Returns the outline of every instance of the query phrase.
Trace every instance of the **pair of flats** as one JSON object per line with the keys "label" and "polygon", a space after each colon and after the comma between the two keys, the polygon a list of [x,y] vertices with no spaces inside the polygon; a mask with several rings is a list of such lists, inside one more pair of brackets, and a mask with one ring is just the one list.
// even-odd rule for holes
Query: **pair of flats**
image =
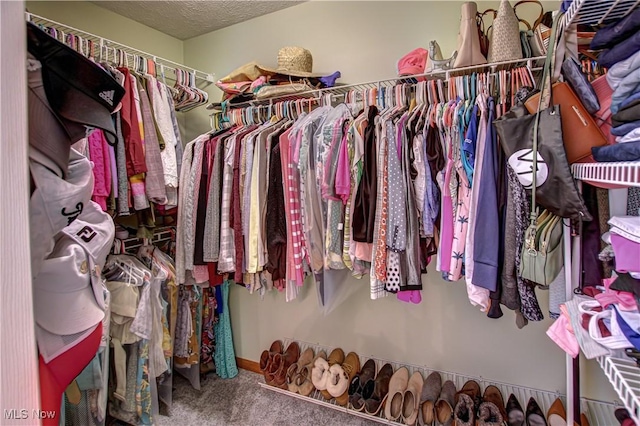
{"label": "pair of flats", "polygon": [[389,383],[389,390],[385,406],[385,416],[388,420],[395,421],[403,421],[405,424],[412,425],[416,424],[424,380],[422,375],[418,370],[410,376],[407,367],[400,367],[392,376]]}
{"label": "pair of flats", "polygon": [[324,352],[319,353],[314,360],[311,375],[312,382],[315,388],[321,391],[323,398],[327,400],[335,399],[337,404],[343,406],[347,406],[349,400],[349,396],[348,392],[350,383],[354,377],[360,370],[360,363],[358,355],[353,352],[351,352],[345,356],[341,348],[337,348],[332,351],[327,358]]}
{"label": "pair of flats", "polygon": [[263,351],[260,358],[260,368],[265,378],[265,383],[282,389],[288,389],[287,378],[287,373],[291,365],[298,362],[300,355],[300,348],[297,342],[290,343],[286,350],[283,351],[283,343],[278,340],[273,342],[268,351]]}

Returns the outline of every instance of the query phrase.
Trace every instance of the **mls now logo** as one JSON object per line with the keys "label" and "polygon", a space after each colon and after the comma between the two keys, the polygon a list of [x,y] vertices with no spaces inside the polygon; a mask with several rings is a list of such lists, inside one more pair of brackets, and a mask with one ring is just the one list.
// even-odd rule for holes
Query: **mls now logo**
{"label": "mls now logo", "polygon": [[26,409],[5,409],[3,415],[4,413],[4,419],[9,420],[15,420],[38,419],[56,419],[56,411],[48,411],[36,409],[30,411]]}

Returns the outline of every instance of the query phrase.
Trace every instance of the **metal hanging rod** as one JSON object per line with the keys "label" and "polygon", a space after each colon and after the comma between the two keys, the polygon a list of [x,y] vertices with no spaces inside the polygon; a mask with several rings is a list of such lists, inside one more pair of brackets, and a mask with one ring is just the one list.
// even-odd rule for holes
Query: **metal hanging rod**
{"label": "metal hanging rod", "polygon": [[173,71],[175,77],[179,71],[184,71],[194,75],[196,79],[203,81],[207,84],[215,83],[214,74],[203,72],[179,63],[148,53],[114,41],[69,26],[32,13],[26,12],[26,20],[35,24],[47,27],[52,27],[58,30],[75,35],[82,38],[83,42],[90,41],[99,47],[99,51],[100,59],[114,49],[119,50],[125,54],[127,63],[135,64],[136,57],[140,57],[151,60],[158,65],[159,71],[164,74],[165,69]]}
{"label": "metal hanging rod", "polygon": [[343,95],[352,91],[360,91],[377,88],[394,86],[398,84],[409,83],[413,83],[418,79],[443,79],[447,80],[451,77],[469,74],[473,72],[489,72],[494,73],[499,70],[508,69],[513,66],[526,66],[533,71],[541,70],[535,64],[545,60],[545,56],[528,58],[477,65],[445,70],[438,70],[425,73],[360,83],[341,85],[328,88],[317,89],[296,93],[261,99],[257,99],[228,105],[229,109],[243,108],[249,106],[261,106],[268,105],[274,102],[311,98],[321,98],[325,95],[330,94],[334,96],[339,95]]}

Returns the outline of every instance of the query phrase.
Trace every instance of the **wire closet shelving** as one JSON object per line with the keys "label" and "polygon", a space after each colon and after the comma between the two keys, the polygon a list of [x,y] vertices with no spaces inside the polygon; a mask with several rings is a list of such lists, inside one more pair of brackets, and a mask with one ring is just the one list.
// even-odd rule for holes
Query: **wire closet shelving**
{"label": "wire closet shelving", "polygon": [[636,7],[640,5],[640,0],[573,0],[566,12],[563,18],[565,28],[572,23],[579,24],[583,24],[598,25],[619,19],[625,16]]}
{"label": "wire closet shelving", "polygon": [[[158,70],[158,74],[176,81],[181,71],[190,74],[205,84],[208,85],[214,82],[215,78],[214,74],[204,72],[170,60],[131,47],[61,23],[52,20],[32,13],[26,12],[26,20],[40,26],[54,28],[67,34],[72,34],[79,37],[84,45],[90,41],[98,47],[97,61],[115,59],[117,54],[124,55],[124,63],[135,64],[137,58],[142,58],[148,60],[152,60],[156,65]],[[173,72],[173,76],[164,74],[165,69]]]}
{"label": "wire closet shelving", "polygon": [[[330,94],[334,99],[352,92],[361,92],[372,89],[388,88],[401,84],[410,84],[423,79],[442,79],[446,80],[450,77],[470,74],[474,72],[489,72],[494,73],[499,70],[508,69],[520,66],[527,66],[533,71],[540,70],[539,64],[546,60],[544,56],[536,57],[462,67],[444,70],[437,70],[425,73],[403,76],[399,76],[386,79],[350,84],[338,85],[331,87],[311,90],[262,99],[255,99],[228,105],[227,109],[235,109],[253,106],[267,106],[279,102],[303,99],[320,99]],[[216,103],[212,103],[214,107],[219,108]],[[220,112],[218,108],[213,114]]]}

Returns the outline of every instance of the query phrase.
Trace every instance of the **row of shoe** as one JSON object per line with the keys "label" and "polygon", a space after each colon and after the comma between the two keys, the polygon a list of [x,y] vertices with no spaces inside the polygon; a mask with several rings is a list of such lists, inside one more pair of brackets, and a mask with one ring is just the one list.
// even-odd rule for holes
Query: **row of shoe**
{"label": "row of shoe", "polygon": [[[267,384],[308,397],[316,388],[325,400],[335,399],[336,404],[373,415],[383,414],[386,419],[410,425],[430,426],[434,425],[479,426],[542,426],[566,425],[566,413],[561,400],[557,399],[550,408],[546,417],[534,398],[530,398],[525,412],[514,394],[510,395],[505,406],[502,393],[498,387],[490,385],[482,392],[479,384],[472,380],[466,382],[458,391],[451,380],[443,381],[439,372],[432,372],[425,381],[419,370],[410,375],[407,367],[400,367],[395,372],[391,364],[387,363],[378,371],[375,360],[369,359],[361,367],[359,356],[352,351],[345,356],[343,349],[336,348],[327,356],[323,350],[316,355],[311,347],[301,351],[299,344],[292,341],[285,350],[281,341],[276,341],[261,354],[260,367]],[[586,417],[582,414],[581,426],[589,426]]]}

